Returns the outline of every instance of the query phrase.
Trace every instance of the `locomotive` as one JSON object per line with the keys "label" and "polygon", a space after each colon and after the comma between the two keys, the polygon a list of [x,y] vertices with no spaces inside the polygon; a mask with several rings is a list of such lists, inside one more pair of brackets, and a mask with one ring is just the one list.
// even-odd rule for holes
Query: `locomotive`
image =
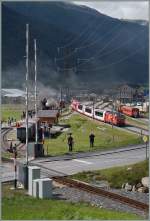
{"label": "locomotive", "polygon": [[45,97],[42,101],[41,99],[42,110],[48,110],[57,109],[61,109],[65,108],[65,101],[63,100],[57,101],[54,99],[49,100],[48,98],[48,101]]}
{"label": "locomotive", "polygon": [[71,106],[72,110],[76,111],[87,116],[100,121],[118,126],[124,126],[125,124],[125,116],[120,113],[115,111],[111,111],[103,110],[96,108],[94,108],[94,111],[92,107],[82,104],[75,100],[73,100],[71,104]]}
{"label": "locomotive", "polygon": [[131,117],[138,118],[140,116],[139,111],[139,109],[134,107],[126,106],[120,106],[118,110],[119,112]]}

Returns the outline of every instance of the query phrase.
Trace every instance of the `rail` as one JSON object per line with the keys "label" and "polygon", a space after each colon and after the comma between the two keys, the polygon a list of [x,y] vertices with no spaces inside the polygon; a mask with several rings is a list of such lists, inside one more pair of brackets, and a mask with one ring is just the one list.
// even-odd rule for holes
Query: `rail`
{"label": "rail", "polygon": [[66,185],[70,187],[73,187],[78,189],[83,190],[87,192],[109,198],[113,200],[118,201],[121,203],[124,203],[128,205],[137,209],[144,210],[142,211],[148,212],[149,208],[149,205],[139,201],[137,201],[133,199],[123,196],[120,195],[97,187],[95,187],[77,180],[70,179],[66,177],[53,177],[53,180],[59,183]]}

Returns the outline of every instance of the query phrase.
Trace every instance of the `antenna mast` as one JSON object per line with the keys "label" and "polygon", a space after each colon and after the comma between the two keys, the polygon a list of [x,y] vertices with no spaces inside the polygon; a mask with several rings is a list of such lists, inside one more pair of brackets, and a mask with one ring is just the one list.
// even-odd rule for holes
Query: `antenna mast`
{"label": "antenna mast", "polygon": [[29,68],[29,24],[26,24],[26,163],[28,166],[28,84]]}
{"label": "antenna mast", "polygon": [[37,119],[37,50],[36,39],[34,39],[34,45],[35,59],[35,111],[36,125],[35,124],[36,128],[34,129],[36,129],[35,138],[36,145],[38,142],[38,134]]}

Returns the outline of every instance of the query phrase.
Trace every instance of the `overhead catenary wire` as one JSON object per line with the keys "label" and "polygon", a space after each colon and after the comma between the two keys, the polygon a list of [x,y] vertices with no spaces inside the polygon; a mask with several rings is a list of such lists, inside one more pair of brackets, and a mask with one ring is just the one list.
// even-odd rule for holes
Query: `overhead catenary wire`
{"label": "overhead catenary wire", "polygon": [[73,40],[68,43],[62,46],[59,46],[59,49],[64,49],[71,46],[71,45],[82,37],[88,30],[91,26],[92,25],[93,25],[95,21],[95,17],[88,27],[86,25],[86,28],[81,31],[81,32],[76,38],[72,39]]}
{"label": "overhead catenary wire", "polygon": [[105,53],[101,55],[99,55],[101,56],[97,58],[99,58],[103,56],[105,56],[111,54],[121,48],[127,44],[129,44],[129,43],[137,38],[139,38],[139,36],[144,32],[142,31],[139,35],[135,35],[127,40],[128,41],[124,41],[123,44],[122,44],[116,48],[111,50],[109,50]]}
{"label": "overhead catenary wire", "polygon": [[[59,67],[59,70],[64,71],[62,70],[66,71],[65,70],[75,69],[80,67],[86,64],[90,61],[96,59],[97,56],[105,49],[109,46],[111,42],[112,42],[117,38],[118,38],[120,34],[123,30],[122,28],[114,37],[115,38],[113,38],[105,45],[104,46],[104,47],[99,50],[96,54],[89,58],[83,58],[79,59],[81,58],[78,59],[83,61],[82,63],[77,65],[78,66],[71,67],[66,69],[62,68]],[[126,44],[124,41],[122,45]],[[117,50],[115,49],[111,50],[113,51]]]}
{"label": "overhead catenary wire", "polygon": [[[91,71],[95,71],[103,69],[105,69],[109,68],[109,67],[122,62],[122,61],[126,60],[131,57],[135,55],[135,54],[139,52],[145,48],[147,47],[145,46],[144,46],[140,48],[135,51],[129,55],[122,58],[117,61],[111,63],[100,67],[94,69],[90,69]],[[88,69],[79,69],[77,70],[82,72],[86,71],[89,71],[89,67]],[[71,69],[75,68],[74,69],[78,68],[78,66],[77,66],[70,68]],[[63,70],[63,69],[60,68],[60,70],[64,71]]]}
{"label": "overhead catenary wire", "polygon": [[[133,56],[137,53],[144,49],[145,48],[147,47],[145,46],[143,47],[142,47],[139,49],[135,51],[129,55],[124,57],[124,58],[117,60],[119,61],[113,62],[112,63],[99,67],[94,69],[90,69],[91,71],[95,71],[103,69],[105,69],[109,68],[109,67],[122,62]],[[78,70],[82,72],[83,71],[89,71],[89,69],[82,69]]]}
{"label": "overhead catenary wire", "polygon": [[[71,67],[66,69],[62,68],[59,67],[59,70],[62,71],[74,69],[74,70],[80,67],[86,63],[97,58],[104,57],[102,56],[108,55],[116,51],[125,45],[137,38],[139,38],[142,33],[145,31],[143,30],[140,34],[132,37],[128,40],[124,42],[118,47],[114,49],[111,49],[113,50],[107,52],[107,53],[100,55],[100,57],[96,57],[99,53],[103,51],[110,43],[111,42],[116,38],[116,36],[110,41],[99,51],[98,52],[97,54],[92,57],[88,58],[82,58],[80,59],[79,57],[79,60],[83,60],[84,62],[76,66]],[[80,69],[78,70],[84,71],[84,69]],[[108,63],[107,67],[109,65]],[[86,69],[85,69],[86,71],[88,70]],[[100,69],[99,67],[98,69]]]}
{"label": "overhead catenary wire", "polygon": [[105,47],[103,47],[93,56],[89,58],[83,63],[79,64],[78,67],[83,65],[88,62],[96,58],[96,56],[98,56],[103,50],[109,46],[111,42],[112,42],[117,38],[118,38],[121,32],[122,32],[122,28],[117,34],[118,35],[113,36],[115,37],[113,38],[105,45],[103,46]]}
{"label": "overhead catenary wire", "polygon": [[[124,43],[120,46],[119,47],[107,52],[107,53],[100,55],[100,57],[97,57],[103,50],[107,48],[110,43],[114,41],[113,40],[117,37],[119,36],[116,36],[112,39],[100,50],[93,56],[89,58],[82,60],[85,61],[77,66],[78,67],[79,67],[87,63],[92,60],[94,60],[94,59],[102,57],[112,53],[128,43],[133,40],[137,38],[138,37],[140,36],[138,35],[137,35],[133,37],[128,40],[129,41],[123,42]],[[142,32],[140,34],[144,32],[142,30]]]}
{"label": "overhead catenary wire", "polygon": [[[77,47],[71,52],[65,56],[59,57],[61,58],[56,58],[56,60],[61,61],[59,60],[63,60],[67,58],[68,58],[78,52],[78,50],[80,50],[88,48],[92,46],[100,41],[106,36],[109,34],[111,34],[114,30],[120,26],[121,26],[122,23],[121,22],[118,24],[101,37],[92,42],[88,44],[83,46]],[[58,54],[60,50],[60,47],[57,48]]]}
{"label": "overhead catenary wire", "polygon": [[85,45],[86,46],[77,47],[77,50],[80,50],[88,48],[99,42],[101,40],[106,36],[109,34],[111,34],[116,28],[120,27],[122,23],[121,22],[107,32],[105,33],[107,34],[105,34],[101,37],[97,39],[89,44]]}
{"label": "overhead catenary wire", "polygon": [[[93,32],[89,34],[86,40],[86,41],[88,40],[89,42],[89,38],[90,40],[92,36],[92,39],[95,35],[96,34],[97,34],[98,29],[102,26],[104,25],[102,24],[106,24],[106,20],[107,22],[108,20],[107,16],[103,21],[104,22],[102,22],[96,26],[96,27]],[[83,41],[84,43],[85,41],[85,40]],[[84,45],[83,46],[84,48]]]}

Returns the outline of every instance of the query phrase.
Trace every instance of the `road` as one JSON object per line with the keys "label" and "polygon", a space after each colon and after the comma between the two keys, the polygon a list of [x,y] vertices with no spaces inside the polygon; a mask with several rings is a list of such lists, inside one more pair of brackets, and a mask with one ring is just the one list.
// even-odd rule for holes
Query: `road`
{"label": "road", "polygon": [[[105,151],[81,153],[74,154],[70,154],[62,156],[40,158],[33,160],[31,160],[29,164],[32,165],[36,165],[40,167],[41,167],[41,172],[42,177],[50,176],[67,175],[71,175],[80,172],[85,171],[89,171],[108,168],[132,164],[145,160],[146,156],[146,150],[145,146],[141,145],[137,146],[136,148],[136,146],[127,148],[121,148],[121,149]],[[13,180],[14,178],[14,167],[12,163],[3,163],[1,166],[1,175],[2,173],[1,180],[4,181]],[[23,159],[20,160],[23,162]],[[148,155],[148,150],[147,153]]]}
{"label": "road", "polygon": [[15,177],[14,172],[14,164],[12,163],[2,163],[0,166],[0,172],[1,176],[0,177],[0,181],[2,181],[2,182],[14,180]]}
{"label": "road", "polygon": [[112,153],[106,152],[100,155],[82,157],[78,158],[70,159],[66,159],[51,161],[51,158],[48,162],[48,158],[47,160],[36,161],[36,160],[32,162],[34,164],[44,168],[43,170],[44,172],[44,169],[47,174],[49,169],[50,176],[59,175],[58,172],[65,175],[71,175],[80,172],[85,171],[89,171],[114,167],[117,166],[121,166],[136,163],[140,161],[145,160],[146,154],[146,148],[142,148],[140,149],[132,149],[129,151],[116,152]]}

